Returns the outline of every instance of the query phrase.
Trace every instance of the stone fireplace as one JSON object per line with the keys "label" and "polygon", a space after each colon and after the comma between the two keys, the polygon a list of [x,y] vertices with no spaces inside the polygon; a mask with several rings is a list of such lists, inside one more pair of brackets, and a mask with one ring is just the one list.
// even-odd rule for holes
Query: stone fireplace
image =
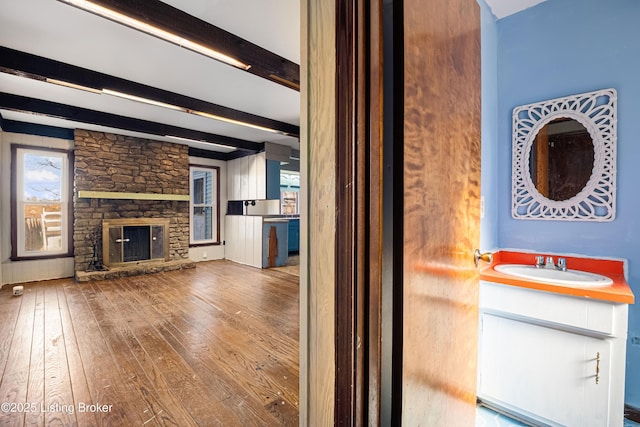
{"label": "stone fireplace", "polygon": [[[189,267],[193,267],[195,263],[188,261],[189,241],[189,171],[188,146],[94,131],[76,130],[74,156],[74,251],[76,278],[80,280],[100,279]],[[96,256],[98,265],[108,266],[110,271],[89,273],[90,265],[96,265]],[[131,244],[132,238],[138,242],[135,246]],[[112,237],[114,246],[107,245]]]}

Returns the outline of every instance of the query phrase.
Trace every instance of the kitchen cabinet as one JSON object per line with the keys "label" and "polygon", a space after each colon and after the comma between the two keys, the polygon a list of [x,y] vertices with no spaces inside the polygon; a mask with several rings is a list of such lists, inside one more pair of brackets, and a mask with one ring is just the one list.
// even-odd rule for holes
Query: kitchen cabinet
{"label": "kitchen cabinet", "polygon": [[236,262],[261,268],[262,264],[262,216],[250,216],[226,215],[225,258]]}
{"label": "kitchen cabinet", "polygon": [[[262,240],[262,268],[285,266],[288,258],[288,220],[284,219],[265,219],[263,223]],[[270,265],[270,245],[272,245],[275,252],[273,258],[272,265]]]}
{"label": "kitchen cabinet", "polygon": [[226,215],[225,259],[259,268],[268,268],[269,242],[269,234],[271,226],[276,227],[278,247],[276,266],[285,265],[288,257],[288,220],[281,218],[273,218],[254,215]]}
{"label": "kitchen cabinet", "polygon": [[480,321],[478,383],[478,398],[484,403],[538,425],[563,426],[621,426],[623,422],[625,359],[628,305],[480,281]]}
{"label": "kitchen cabinet", "polygon": [[[227,179],[226,177],[227,191],[227,196],[228,200],[239,200],[239,190],[240,186],[239,179],[239,175],[237,170],[238,166],[238,162],[234,159],[226,162],[226,171]],[[238,191],[235,190],[238,189]]]}
{"label": "kitchen cabinet", "polygon": [[279,162],[272,160],[267,160],[264,152],[227,161],[227,194],[228,200],[250,200],[279,199],[279,178],[280,166]]}
{"label": "kitchen cabinet", "polygon": [[300,230],[300,220],[296,218],[291,218],[293,219],[289,219],[288,234],[288,252],[291,253],[295,252],[299,252]]}
{"label": "kitchen cabinet", "polygon": [[266,198],[270,200],[280,200],[280,162],[275,160],[271,160],[267,159],[266,162]]}

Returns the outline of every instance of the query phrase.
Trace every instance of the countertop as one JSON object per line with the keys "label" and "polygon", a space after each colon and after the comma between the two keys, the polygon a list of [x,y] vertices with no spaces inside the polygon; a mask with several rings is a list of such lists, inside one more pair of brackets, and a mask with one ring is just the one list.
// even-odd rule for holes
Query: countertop
{"label": "countertop", "polygon": [[263,222],[266,223],[280,223],[289,222],[289,218],[279,217],[275,217],[263,216]]}
{"label": "countertop", "polygon": [[267,219],[271,219],[271,218],[275,219],[292,220],[299,220],[300,218],[299,216],[295,216],[278,214],[226,214],[226,216],[230,216],[251,217],[262,217]]}
{"label": "countertop", "polygon": [[613,279],[613,284],[605,287],[578,287],[558,285],[554,285],[516,277],[498,272],[493,267],[498,264],[534,264],[536,255],[548,256],[543,253],[529,253],[510,251],[497,251],[493,257],[493,261],[480,269],[480,280],[489,282],[516,286],[561,294],[597,299],[617,303],[634,304],[634,296],[625,278],[624,271],[624,262],[620,260],[615,260],[566,256],[554,254],[547,254],[555,259],[560,256],[566,259],[568,269],[585,271],[600,274]]}

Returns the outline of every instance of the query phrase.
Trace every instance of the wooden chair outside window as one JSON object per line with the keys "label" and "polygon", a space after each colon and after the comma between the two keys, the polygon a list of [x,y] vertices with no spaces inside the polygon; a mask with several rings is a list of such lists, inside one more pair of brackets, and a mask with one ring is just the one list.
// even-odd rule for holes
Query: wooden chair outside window
{"label": "wooden chair outside window", "polygon": [[62,246],[61,238],[62,226],[62,213],[59,211],[46,211],[44,208],[41,216],[42,230],[44,246],[44,250],[51,250],[60,249]]}

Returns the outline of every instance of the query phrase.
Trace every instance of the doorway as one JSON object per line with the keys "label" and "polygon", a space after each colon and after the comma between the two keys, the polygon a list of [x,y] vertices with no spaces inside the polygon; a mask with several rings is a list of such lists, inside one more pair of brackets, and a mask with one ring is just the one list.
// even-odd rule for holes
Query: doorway
{"label": "doorway", "polygon": [[[303,103],[301,134],[308,135],[303,172],[309,183],[308,200],[302,200],[309,213],[302,242],[314,242],[302,250],[301,313],[301,420],[322,424],[378,420],[387,404],[391,406],[389,420],[410,425],[474,425],[477,336],[477,275],[471,253],[479,245],[480,175],[480,16],[476,0],[380,2],[354,1],[330,5],[305,2],[302,15],[307,34],[303,44]],[[380,71],[388,56],[382,55],[383,8],[393,4],[393,125],[393,223],[404,231],[392,234],[391,266],[383,263],[382,188],[371,184],[372,170],[389,173],[387,159],[376,157],[382,148],[379,108],[383,100]],[[384,271],[391,273],[393,349],[401,348],[386,359],[379,339],[387,307],[382,299]]]}

